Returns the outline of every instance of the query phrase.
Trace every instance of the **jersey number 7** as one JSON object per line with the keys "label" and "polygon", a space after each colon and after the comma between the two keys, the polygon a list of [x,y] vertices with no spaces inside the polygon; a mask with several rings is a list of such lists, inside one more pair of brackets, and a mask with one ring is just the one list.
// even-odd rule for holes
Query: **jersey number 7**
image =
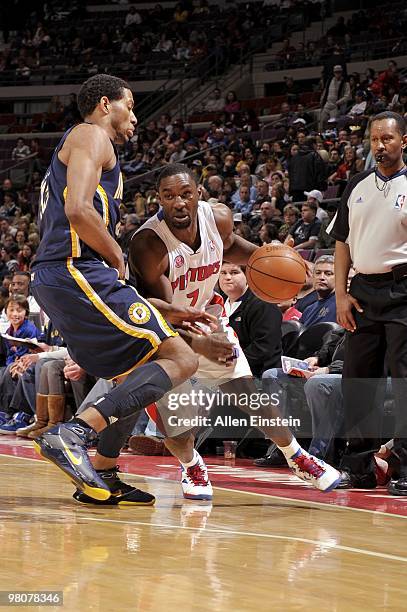
{"label": "jersey number 7", "polygon": [[193,307],[195,306],[198,300],[199,294],[199,289],[197,289],[187,294],[186,298],[187,297],[192,300],[191,301],[190,306]]}

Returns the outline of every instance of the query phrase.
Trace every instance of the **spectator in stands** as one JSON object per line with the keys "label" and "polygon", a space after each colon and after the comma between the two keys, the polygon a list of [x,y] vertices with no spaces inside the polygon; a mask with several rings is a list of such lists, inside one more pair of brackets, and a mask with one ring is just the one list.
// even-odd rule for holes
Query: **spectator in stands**
{"label": "spectator in stands", "polygon": [[382,96],[380,95],[388,96],[390,92],[395,93],[399,92],[400,85],[398,71],[397,62],[393,60],[388,61],[387,69],[379,74],[375,81],[371,85],[371,90],[375,95]]}
{"label": "spectator in stands", "polygon": [[294,125],[300,118],[304,123],[303,122],[304,127],[307,127],[313,120],[311,114],[307,112],[303,104],[298,104],[297,106],[297,110],[294,115],[293,124]]}
{"label": "spectator in stands", "polygon": [[307,202],[302,205],[301,212],[301,217],[290,229],[284,244],[292,245],[295,250],[312,249],[314,248],[318,239],[321,223],[316,217],[317,207],[314,203]]}
{"label": "spectator in stands", "polygon": [[141,25],[142,21],[142,19],[141,14],[137,11],[135,6],[134,5],[130,6],[130,7],[125,19],[125,28],[128,28],[135,25],[136,26]]}
{"label": "spectator in stands", "polygon": [[16,195],[13,193],[5,193],[3,199],[3,203],[0,207],[0,216],[10,218],[14,217],[19,211],[16,202]]}
{"label": "spectator in stands", "polygon": [[[235,233],[236,234],[251,242],[253,242],[253,237],[252,232],[249,225],[246,223],[241,222],[236,226],[235,231],[234,229]],[[240,213],[235,213],[238,214],[242,214]]]}
{"label": "spectator in stands", "polygon": [[321,226],[316,248],[321,249],[335,249],[335,239],[328,234],[326,230],[329,225],[333,219],[336,213],[338,206],[337,202],[328,202],[327,207],[327,217],[321,220]]}
{"label": "spectator in stands", "polygon": [[280,109],[280,114],[276,122],[276,126],[282,128],[286,130],[292,125],[294,118],[294,114],[291,110],[289,103],[283,102]]}
{"label": "spectator in stands", "polygon": [[17,61],[17,67],[15,71],[16,78],[19,80],[28,80],[31,74],[31,70],[23,57],[19,57]]}
{"label": "spectator in stands", "polygon": [[209,197],[208,201],[214,203],[218,202],[223,190],[223,178],[218,175],[213,175],[208,178],[205,182],[205,186],[208,192]]}
{"label": "spectator in stands", "polygon": [[270,190],[271,200],[272,206],[278,210],[282,214],[286,204],[284,187],[281,181],[279,181],[272,185]]}
{"label": "spectator in stands", "polygon": [[280,69],[282,69],[293,64],[295,59],[296,51],[295,47],[291,44],[289,38],[285,38],[283,42],[281,50],[277,53],[277,57],[279,64]]}
{"label": "spectator in stands", "polygon": [[[15,365],[17,365],[17,361],[24,355],[28,353],[28,348],[24,346],[16,346],[6,340],[7,351],[6,358],[6,367],[2,369],[0,376],[0,405],[2,409],[10,418],[0,426],[0,433],[14,433],[20,427],[26,426],[29,421],[29,416],[25,413],[19,412],[13,415],[9,413],[9,404],[17,382]],[[11,294],[5,305],[5,311],[9,326],[6,331],[7,334],[16,338],[39,338],[40,332],[33,323],[28,320],[29,306],[26,297],[20,294]]]}
{"label": "spectator in stands", "polygon": [[186,155],[187,153],[184,147],[184,142],[182,139],[174,142],[174,150],[169,159],[169,163],[177,163],[182,161]]}
{"label": "spectator in stands", "polygon": [[18,254],[17,258],[18,264],[18,268],[20,271],[29,272],[31,268],[31,264],[35,256],[35,251],[33,247],[29,244],[25,243],[22,248]]}
{"label": "spectator in stands", "polygon": [[153,52],[157,53],[168,54],[170,53],[173,47],[173,43],[171,39],[167,38],[167,36],[165,32],[160,35],[160,36],[159,40],[153,49]]}
{"label": "spectator in stands", "polygon": [[267,223],[260,226],[258,237],[259,235],[259,241],[261,245],[269,244],[273,241],[278,240],[278,230],[275,223]]}
{"label": "spectator in stands", "polygon": [[278,171],[282,171],[282,165],[275,156],[269,156],[266,162],[261,166],[257,169],[258,175],[262,177],[271,187],[272,181],[272,176]]}
{"label": "spectator in stands", "polygon": [[327,170],[326,165],[322,159],[314,149],[315,141],[309,137],[306,144],[299,147],[298,153],[290,157],[287,165],[290,184],[290,194],[293,202],[300,202],[304,200],[304,191],[310,191],[314,189],[325,191],[327,184],[326,178],[327,176]]}
{"label": "spectator in stands", "polygon": [[239,212],[244,215],[248,215],[251,211],[255,201],[251,199],[250,192],[250,186],[243,184],[241,184],[238,191],[238,194],[234,194],[232,197],[232,201],[234,204],[233,212]]}
{"label": "spectator in stands", "polygon": [[236,333],[239,339],[240,345],[248,361],[253,374],[260,377],[265,369],[278,366],[280,362],[281,352],[281,313],[276,305],[265,302],[254,296],[248,287],[244,268],[235,264],[224,262],[222,266],[219,281],[220,289],[228,296],[225,305],[225,310],[229,319],[229,323]]}
{"label": "spectator in stands", "polygon": [[229,115],[231,121],[233,121],[236,116],[240,111],[241,104],[237,97],[236,93],[233,91],[229,91],[226,96],[223,110]]}
{"label": "spectator in stands", "polygon": [[[183,39],[177,39],[175,42],[173,58],[178,61],[188,61],[191,56],[191,52],[186,41]],[[223,101],[221,101],[222,105],[223,107]]]}
{"label": "spectator in stands", "polygon": [[355,94],[355,102],[348,112],[345,117],[347,125],[360,125],[365,113],[367,105],[366,95],[363,90],[357,90]]}
{"label": "spectator in stands", "polygon": [[278,231],[278,239],[282,242],[284,242],[290,230],[295,224],[300,217],[300,213],[299,209],[291,204],[287,204],[283,210],[283,218],[284,222],[280,227]]}
{"label": "spectator in stands", "polygon": [[[338,458],[335,454],[334,437],[340,433],[343,422],[343,410],[341,390],[341,376],[343,365],[344,330],[333,330],[325,335],[322,345],[316,353],[305,359],[309,366],[309,370],[305,378],[293,378],[284,374],[281,369],[275,368],[264,372],[264,383],[269,389],[280,393],[284,408],[289,401],[291,405],[294,397],[302,402],[306,399],[312,418],[312,438],[309,449],[316,453],[318,457],[328,461],[338,462]],[[259,467],[276,467],[283,466],[283,455],[272,444],[264,457],[253,462]],[[285,312],[296,311],[293,306]]]}
{"label": "spectator in stands", "polygon": [[338,116],[345,113],[347,103],[350,99],[350,88],[349,84],[345,79],[343,75],[343,69],[340,64],[335,65],[333,70],[334,76],[328,82],[322,94],[320,102],[321,108],[319,127],[320,131],[322,131],[327,121],[331,120],[336,121]]}
{"label": "spectator in stands", "polygon": [[[57,126],[55,122],[51,119],[49,113],[42,113],[40,121],[33,126],[33,131],[45,133],[49,132],[53,132],[57,131]],[[68,127],[70,127],[71,123]]]}
{"label": "spectator in stands", "polygon": [[186,5],[180,2],[181,3],[176,4],[173,16],[174,17],[174,21],[179,24],[182,24],[188,21],[189,13],[189,12],[186,7]]}
{"label": "spectator in stands", "polygon": [[250,132],[254,131],[255,132],[259,131],[260,127],[259,121],[253,108],[248,110],[244,111],[242,115],[242,121],[241,119],[242,126],[242,130],[246,132]]}
{"label": "spectator in stands", "polygon": [[206,101],[203,106],[203,110],[206,112],[220,112],[224,109],[225,103],[221,96],[221,92],[219,88],[215,88],[212,93]]}
{"label": "spectator in stands", "polygon": [[406,118],[407,110],[407,86],[405,85],[400,89],[399,93],[395,93],[391,101],[388,106],[388,109],[392,111],[400,114]]}
{"label": "spectator in stands", "polygon": [[[21,271],[17,270],[13,270],[13,276],[9,286],[9,295],[17,294],[22,295],[28,300],[29,312],[32,314],[39,314],[40,308],[34,297],[29,294],[30,274],[27,272]],[[4,309],[0,315],[0,331],[5,331],[9,325],[9,321],[5,310]],[[18,248],[16,247],[18,254]]]}
{"label": "spectator in stands", "polygon": [[260,214],[253,215],[249,220],[249,225],[254,237],[257,238],[259,230],[263,224],[269,223],[273,223],[277,218],[280,225],[280,211],[273,207],[270,201],[266,201],[261,204],[260,209]]}
{"label": "spectator in stands", "polygon": [[6,193],[9,194],[14,195],[15,191],[15,188],[10,178],[5,178],[0,189],[0,205],[2,205],[4,200],[4,196]]}
{"label": "spectator in stands", "polygon": [[147,200],[147,209],[146,214],[147,218],[149,218],[153,216],[158,212],[160,207],[158,199],[154,197],[148,197]]}
{"label": "spectator in stands", "polygon": [[22,229],[18,229],[15,235],[15,240],[19,249],[21,250],[26,242],[27,242],[28,236],[26,230]]}
{"label": "spectator in stands", "polygon": [[318,189],[314,189],[308,192],[304,192],[305,196],[307,196],[307,203],[313,204],[317,206],[317,218],[321,221],[327,217],[326,211],[319,206],[323,200],[323,194]]}
{"label": "spectator in stands", "polygon": [[38,138],[32,138],[30,141],[30,148],[31,154],[35,156],[31,163],[32,171],[37,171],[43,174],[48,164],[49,159],[45,149],[41,146]]}
{"label": "spectator in stands", "polygon": [[257,191],[257,196],[253,206],[253,210],[257,210],[260,209],[261,204],[266,201],[270,201],[270,185],[266,180],[262,179],[257,181],[256,189]]}
{"label": "spectator in stands", "polygon": [[225,152],[223,159],[223,166],[221,170],[220,169],[220,174],[225,178],[232,178],[236,176],[236,170],[235,157],[233,153]]}
{"label": "spectator in stands", "polygon": [[[329,160],[327,166],[327,176],[329,177],[336,172],[341,162],[339,150],[335,148],[332,148],[329,154]],[[329,178],[328,181],[329,183]]]}
{"label": "spectator in stands", "polygon": [[328,178],[329,182],[340,187],[338,196],[342,194],[349,180],[363,169],[364,161],[356,158],[356,153],[352,146],[347,145],[344,150],[344,159],[343,163],[339,165],[337,171]]}
{"label": "spectator in stands", "polygon": [[286,96],[288,105],[294,104],[298,102],[299,93],[299,89],[292,76],[285,76],[284,79],[284,84],[282,89],[282,93]]}
{"label": "spectator in stands", "polygon": [[317,295],[317,301],[305,308],[300,321],[304,326],[309,327],[315,324],[327,321],[336,322],[336,316],[335,280],[334,269],[334,257],[331,255],[323,255],[314,262],[313,279],[313,288]]}
{"label": "spectator in stands", "polygon": [[[2,273],[5,272],[8,277],[8,273],[12,273],[18,269],[18,263],[17,258],[19,250],[15,244],[9,245],[3,245],[0,250],[0,254],[2,263]],[[0,331],[4,331],[4,326],[1,325],[1,314],[0,316]]]}
{"label": "spectator in stands", "polygon": [[17,143],[12,152],[12,160],[14,160],[18,161],[24,159],[31,154],[30,148],[26,145],[24,139],[20,137],[20,138],[17,139]]}

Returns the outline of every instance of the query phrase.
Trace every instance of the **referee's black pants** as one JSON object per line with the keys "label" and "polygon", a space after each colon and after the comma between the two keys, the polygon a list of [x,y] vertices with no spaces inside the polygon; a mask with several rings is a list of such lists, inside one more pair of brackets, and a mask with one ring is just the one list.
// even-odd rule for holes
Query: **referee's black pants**
{"label": "referee's black pants", "polygon": [[349,460],[348,465],[354,465],[356,471],[362,471],[367,466],[371,467],[372,451],[376,451],[380,444],[382,410],[378,407],[377,396],[384,397],[384,388],[385,362],[392,380],[392,387],[395,409],[394,450],[400,457],[402,475],[407,475],[407,279],[395,281],[387,275],[367,275],[357,274],[352,281],[349,293],[356,298],[363,309],[364,313],[355,313],[357,328],[355,332],[346,334],[343,376],[343,390],[345,421],[345,429],[348,440],[347,455],[363,453],[364,460],[354,463]]}

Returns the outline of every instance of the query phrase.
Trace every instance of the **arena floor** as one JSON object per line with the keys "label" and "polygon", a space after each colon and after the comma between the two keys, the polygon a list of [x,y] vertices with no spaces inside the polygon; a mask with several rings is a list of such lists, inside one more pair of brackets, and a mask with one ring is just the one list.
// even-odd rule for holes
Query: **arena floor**
{"label": "arena floor", "polygon": [[[46,609],[155,612],[208,611],[341,611],[406,610],[405,578],[407,567],[406,538],[407,499],[390,498],[383,488],[371,492],[343,491],[322,495],[303,484],[285,470],[257,470],[248,461],[238,460],[235,465],[226,465],[222,459],[207,459],[215,493],[213,504],[183,501],[178,483],[179,471],[173,458],[124,456],[120,463],[128,481],[157,495],[156,506],[149,508],[105,508],[80,506],[70,497],[74,489],[55,467],[37,457],[29,443],[17,442],[15,437],[2,436],[0,444],[0,467],[2,475],[0,514],[0,591],[63,591],[63,607]],[[28,610],[44,608],[22,606]]]}

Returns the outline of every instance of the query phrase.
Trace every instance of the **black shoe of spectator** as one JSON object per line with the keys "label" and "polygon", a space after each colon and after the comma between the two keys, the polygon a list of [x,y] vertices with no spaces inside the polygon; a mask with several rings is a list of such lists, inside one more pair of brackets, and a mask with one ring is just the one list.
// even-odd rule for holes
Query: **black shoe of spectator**
{"label": "black shoe of spectator", "polygon": [[343,470],[340,472],[341,476],[341,482],[337,485],[336,489],[351,489],[352,487],[351,477],[349,473],[349,472]]}
{"label": "black shoe of spectator", "polygon": [[253,464],[259,467],[287,467],[287,462],[282,452],[278,448],[274,448],[274,450],[270,453],[261,458],[254,460]]}
{"label": "black shoe of spectator", "polygon": [[366,451],[359,453],[355,452],[347,454],[344,454],[341,461],[340,470],[348,473],[349,474],[351,486],[346,488],[375,489],[377,485],[376,470],[376,464],[374,458],[374,451]]}
{"label": "black shoe of spectator", "polygon": [[407,496],[407,476],[402,476],[397,480],[391,480],[388,486],[388,491],[390,495],[397,496]]}

